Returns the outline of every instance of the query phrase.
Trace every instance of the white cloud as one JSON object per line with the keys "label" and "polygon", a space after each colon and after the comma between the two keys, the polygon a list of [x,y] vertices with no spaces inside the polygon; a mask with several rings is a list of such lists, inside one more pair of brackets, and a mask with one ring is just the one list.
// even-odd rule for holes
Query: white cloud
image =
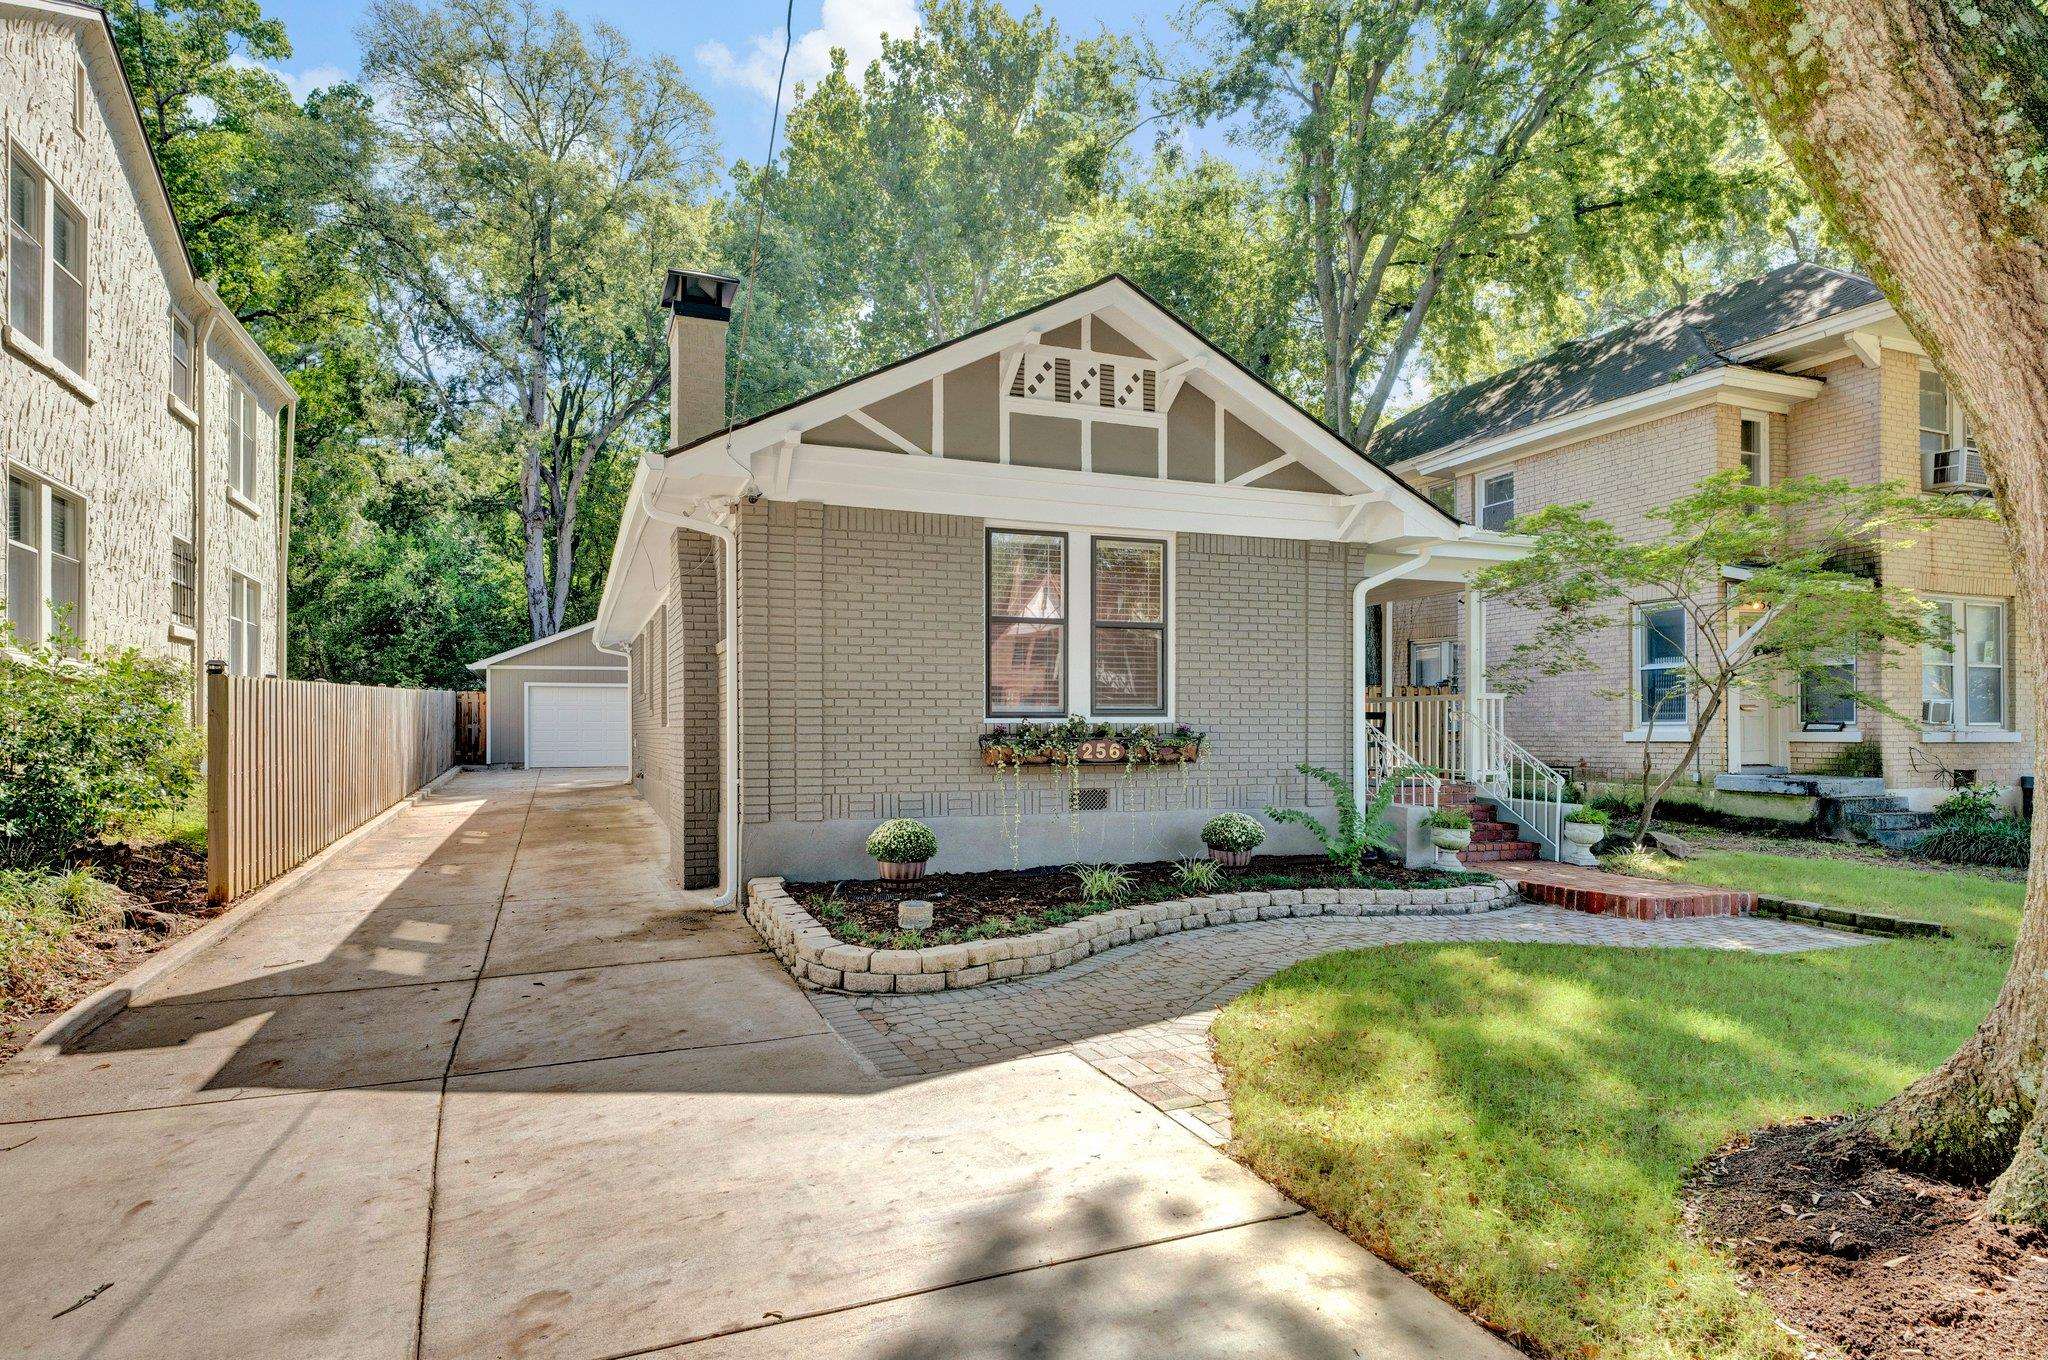
{"label": "white cloud", "polygon": [[265,70],[283,83],[296,101],[302,102],[313,92],[356,79],[351,73],[331,64],[319,65],[295,72],[259,62],[240,53],[230,54],[229,63],[249,69]]}
{"label": "white cloud", "polygon": [[[857,75],[881,53],[881,36],[907,37],[918,27],[915,0],[824,0],[819,25],[798,35],[791,48],[787,81],[791,88],[799,82],[812,89],[830,69],[830,52],[836,47],[847,51],[850,70]],[[773,100],[785,34],[780,28],[747,38],[739,55],[723,42],[710,41],[695,50],[696,60],[718,81],[747,88],[765,100]]]}

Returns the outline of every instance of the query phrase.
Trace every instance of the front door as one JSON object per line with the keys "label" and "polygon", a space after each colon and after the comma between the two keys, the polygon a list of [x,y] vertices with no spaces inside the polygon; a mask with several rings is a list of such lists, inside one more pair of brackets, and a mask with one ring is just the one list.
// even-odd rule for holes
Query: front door
{"label": "front door", "polygon": [[1788,749],[1784,733],[1785,705],[1773,702],[1764,694],[1737,688],[1731,692],[1729,769],[1733,772],[1785,769],[1788,757]]}

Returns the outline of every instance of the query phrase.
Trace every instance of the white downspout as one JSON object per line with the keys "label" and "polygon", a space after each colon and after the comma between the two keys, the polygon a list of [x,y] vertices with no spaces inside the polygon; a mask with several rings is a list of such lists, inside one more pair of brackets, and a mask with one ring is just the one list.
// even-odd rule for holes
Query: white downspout
{"label": "white downspout", "polygon": [[[1366,739],[1363,707],[1363,677],[1366,667],[1365,621],[1366,597],[1372,590],[1415,571],[1427,564],[1435,551],[1433,545],[1424,548],[1417,554],[1356,583],[1352,597],[1352,656],[1350,714],[1353,728],[1352,785],[1354,791],[1364,786],[1366,761]],[[1383,673],[1382,682],[1383,689],[1391,690],[1391,678]]]}
{"label": "white downspout", "polygon": [[726,556],[725,587],[723,591],[725,645],[723,662],[726,709],[721,735],[724,788],[721,880],[706,905],[720,907],[736,902],[741,876],[740,839],[740,792],[738,737],[740,716],[737,557],[737,536],[733,528],[713,521],[661,510],[652,503],[653,486],[643,489],[642,508],[651,521],[712,536],[723,544]]}

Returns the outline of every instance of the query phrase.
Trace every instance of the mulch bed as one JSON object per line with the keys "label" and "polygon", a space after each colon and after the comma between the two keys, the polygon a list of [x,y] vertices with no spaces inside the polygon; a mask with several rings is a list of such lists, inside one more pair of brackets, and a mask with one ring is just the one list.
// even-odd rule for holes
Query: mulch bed
{"label": "mulch bed", "polygon": [[[1081,895],[1073,871],[1060,865],[1022,870],[931,874],[914,881],[851,880],[786,884],[791,895],[808,906],[834,899],[850,923],[878,932],[895,931],[897,903],[913,898],[932,902],[935,931],[970,929],[992,918],[1010,918],[1078,904]],[[1327,860],[1319,856],[1260,856],[1247,869],[1228,871],[1212,891],[1222,893],[1272,887],[1332,887],[1427,888],[1482,881],[1483,876],[1447,874],[1389,864],[1372,866],[1370,880],[1361,884],[1332,871]],[[1133,879],[1132,903],[1168,900],[1183,895],[1174,880],[1174,861],[1120,865]]]}
{"label": "mulch bed", "polygon": [[122,891],[122,911],[105,926],[80,931],[69,938],[60,971],[26,1011],[0,1008],[0,1060],[17,1053],[41,1028],[71,1006],[222,911],[207,900],[204,854],[174,843],[143,845],[97,844],[82,858],[82,865]]}
{"label": "mulch bed", "polygon": [[2006,1360],[2048,1355],[2048,1232],[2007,1229],[1980,1216],[1983,1192],[1892,1169],[1866,1148],[1823,1138],[1840,1120],[1814,1120],[1768,1128],[1730,1144],[1703,1165],[1689,1188],[1689,1212],[1695,1230],[1731,1256],[1786,1323],[1854,1360]]}

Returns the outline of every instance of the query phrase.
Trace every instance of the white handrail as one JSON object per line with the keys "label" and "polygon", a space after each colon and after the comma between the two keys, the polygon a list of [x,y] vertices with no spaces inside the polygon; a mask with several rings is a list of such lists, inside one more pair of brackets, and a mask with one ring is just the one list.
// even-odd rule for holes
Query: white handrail
{"label": "white handrail", "polygon": [[1372,725],[1361,722],[1365,757],[1355,793],[1362,804],[1376,797],[1387,778],[1405,770],[1393,801],[1404,806],[1421,806],[1433,812],[1441,805],[1441,779],[1415,760],[1399,745]]}
{"label": "white handrail", "polygon": [[1564,776],[1506,736],[1500,728],[1479,713],[1473,713],[1470,740],[1477,743],[1479,756],[1476,767],[1480,792],[1513,814],[1553,859],[1563,859],[1563,822],[1568,784]]}

